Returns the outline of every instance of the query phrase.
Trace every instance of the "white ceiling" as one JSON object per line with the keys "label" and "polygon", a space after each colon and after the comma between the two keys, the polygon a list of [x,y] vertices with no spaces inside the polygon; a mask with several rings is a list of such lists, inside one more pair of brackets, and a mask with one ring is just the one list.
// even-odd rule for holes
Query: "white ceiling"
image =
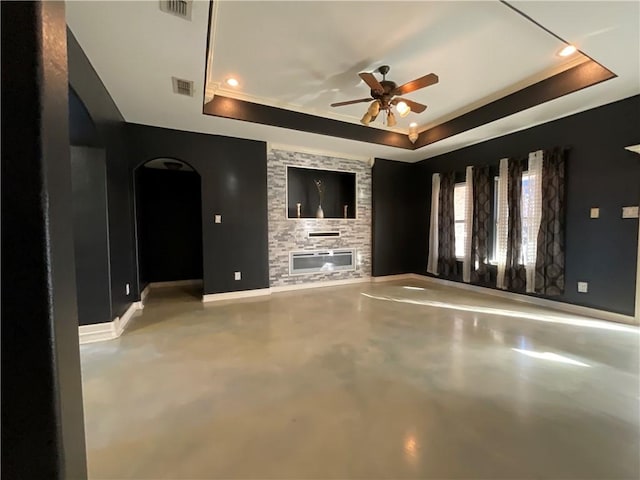
{"label": "white ceiling", "polygon": [[[500,2],[295,2],[244,2],[216,3],[212,35],[214,48],[209,76],[222,94],[359,124],[368,104],[331,108],[330,103],[369,97],[369,88],[357,75],[363,71],[373,71],[383,63],[392,66],[387,78],[399,85],[432,72],[440,76],[439,84],[407,94],[407,98],[429,105],[425,112],[398,119],[397,131],[408,133],[409,122],[417,122],[420,127],[515,85],[574,60],[555,55],[565,45]],[[225,78],[236,77],[242,84],[236,89],[226,86]],[[385,129],[382,116],[373,125]]]}
{"label": "white ceiling", "polygon": [[[236,97],[358,123],[367,104],[331,109],[329,102],[368,97],[368,88],[357,78],[358,71],[371,71],[383,63],[393,67],[388,77],[400,84],[433,71],[440,76],[440,83],[406,96],[430,106],[422,115],[411,114],[397,126],[404,132],[409,121],[416,121],[424,129],[567,67],[567,62],[555,55],[562,43],[499,2],[272,2],[216,1],[210,80],[221,85],[228,76],[236,76],[242,84],[232,93]],[[514,2],[515,6],[616,73],[619,77],[413,151],[204,115],[202,114],[209,1],[195,1],[191,22],[160,12],[157,1],[135,2],[67,2],[67,22],[127,121],[183,130],[234,136],[365,157],[379,157],[408,161],[419,160],[640,93],[640,3],[634,2]],[[192,98],[172,94],[171,76],[194,80],[197,94]],[[386,129],[379,118],[375,127]]]}

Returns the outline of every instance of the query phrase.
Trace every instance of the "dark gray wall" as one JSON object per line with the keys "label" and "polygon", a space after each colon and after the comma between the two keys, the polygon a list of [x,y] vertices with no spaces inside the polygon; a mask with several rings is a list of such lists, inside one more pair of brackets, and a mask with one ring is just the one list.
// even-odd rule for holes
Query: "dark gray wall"
{"label": "dark gray wall", "polygon": [[[627,146],[640,143],[640,95],[624,100],[509,135],[494,139],[417,163],[414,168],[420,186],[415,195],[422,210],[417,215],[417,223],[428,225],[432,173],[454,171],[462,173],[467,165],[497,165],[500,158],[522,155],[535,150],[562,146],[571,147],[567,166],[566,287],[564,295],[552,299],[633,316],[634,306],[638,229],[638,219],[621,219],[621,206],[638,205],[640,198],[640,156],[623,149]],[[426,274],[426,261],[428,246],[428,229],[416,229],[421,249],[413,269],[417,273]],[[577,293],[577,281],[589,281],[589,294]],[[600,207],[600,219],[589,219],[590,207]]]}
{"label": "dark gray wall", "polygon": [[71,163],[73,202],[73,223],[76,271],[78,314],[79,324],[84,325],[111,321],[110,279],[109,270],[109,249],[108,240],[105,155],[103,150],[92,148],[73,146],[71,150]]}
{"label": "dark gray wall", "polygon": [[71,180],[69,153],[65,11],[63,2],[1,2],[2,112],[2,293],[1,311],[2,391],[2,479],[81,479],[87,476],[78,336],[73,236]]}
{"label": "dark gray wall", "polygon": [[138,246],[141,286],[151,282],[173,281],[191,279],[202,279],[203,266],[202,245],[201,183],[199,174],[193,171],[175,171],[141,167],[136,170],[136,211],[138,222]]}
{"label": "dark gray wall", "polygon": [[69,128],[70,144],[78,146],[90,146],[98,147],[102,144],[100,138],[93,122],[85,106],[73,89],[69,85]]}
{"label": "dark gray wall", "polygon": [[417,188],[414,176],[414,164],[380,159],[376,159],[372,171],[372,208],[373,212],[372,229],[372,249],[373,253],[372,266],[372,276],[381,276],[411,272],[416,262],[416,253],[420,250],[416,242],[416,229],[420,222],[416,215],[416,206],[415,199]]}
{"label": "dark gray wall", "polygon": [[[105,149],[106,155],[107,193],[108,203],[112,316],[121,316],[136,298],[137,269],[134,262],[133,191],[133,181],[127,160],[126,144],[124,138],[124,119],[110,95],[70,30],[67,28],[68,38],[67,48],[69,71],[69,84],[86,110],[97,132],[98,139],[90,142],[84,141],[76,145],[98,146]],[[87,127],[73,127],[72,133],[91,130]],[[126,283],[131,284],[131,293],[127,296],[125,288]]]}
{"label": "dark gray wall", "polygon": [[[205,294],[264,288],[269,287],[268,272],[267,188],[266,157],[266,144],[262,142],[180,131],[127,123],[127,140],[129,148],[131,170],[154,158],[174,158],[190,164],[201,176],[203,250],[203,277]],[[222,224],[214,224],[214,214],[222,214]],[[242,280],[234,281],[234,271],[242,271]]]}

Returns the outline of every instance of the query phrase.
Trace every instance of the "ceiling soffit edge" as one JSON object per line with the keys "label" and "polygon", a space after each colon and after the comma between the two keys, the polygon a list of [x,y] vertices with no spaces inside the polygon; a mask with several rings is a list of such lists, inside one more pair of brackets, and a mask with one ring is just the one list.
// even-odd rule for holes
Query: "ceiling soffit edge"
{"label": "ceiling soffit edge", "polygon": [[[338,113],[320,116],[304,111],[302,107],[222,88],[220,84],[212,81],[212,70],[219,2],[210,0],[210,11],[208,27],[203,114],[267,125],[410,150],[417,150],[425,146],[588,87],[616,77],[614,73],[582,52],[576,59],[528,77],[517,83],[420,127],[418,140],[413,145],[408,139],[405,130],[362,126]],[[515,11],[551,35],[566,43],[563,39],[503,0],[505,6]]]}
{"label": "ceiling soffit edge", "polygon": [[355,124],[247,101],[217,95],[202,108],[204,114],[268,125],[330,136],[412,150],[416,150],[425,146],[538,105],[616,77],[612,72],[593,60],[589,60],[562,72],[443,123],[421,132],[416,143],[412,144],[404,134]]}

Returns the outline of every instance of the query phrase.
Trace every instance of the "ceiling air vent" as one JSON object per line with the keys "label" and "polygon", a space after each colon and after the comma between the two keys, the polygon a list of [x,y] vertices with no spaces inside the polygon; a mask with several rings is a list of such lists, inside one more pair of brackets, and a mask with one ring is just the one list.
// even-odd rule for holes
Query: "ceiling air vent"
{"label": "ceiling air vent", "polygon": [[168,13],[190,21],[191,19],[192,4],[192,0],[160,0],[160,10],[166,13]]}
{"label": "ceiling air vent", "polygon": [[172,77],[173,88],[173,92],[177,94],[189,96],[193,96],[194,90],[193,81],[186,80],[177,78],[176,77]]}

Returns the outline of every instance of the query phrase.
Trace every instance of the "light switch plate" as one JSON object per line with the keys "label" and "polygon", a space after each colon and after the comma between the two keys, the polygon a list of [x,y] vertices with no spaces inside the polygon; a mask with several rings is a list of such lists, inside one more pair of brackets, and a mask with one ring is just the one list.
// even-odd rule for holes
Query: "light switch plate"
{"label": "light switch plate", "polygon": [[237,271],[238,272],[234,272],[234,278],[237,282],[237,280],[241,280],[241,272]]}
{"label": "light switch plate", "polygon": [[214,217],[214,222],[218,224],[222,223],[221,220],[221,215],[217,214]]}
{"label": "light switch plate", "polygon": [[637,206],[624,206],[626,207],[622,207],[622,218],[638,218],[639,216],[639,207]]}
{"label": "light switch plate", "polygon": [[590,218],[595,219],[599,218],[599,208],[595,207],[590,209]]}
{"label": "light switch plate", "polygon": [[579,293],[588,293],[588,282],[578,282],[578,286],[577,288]]}

